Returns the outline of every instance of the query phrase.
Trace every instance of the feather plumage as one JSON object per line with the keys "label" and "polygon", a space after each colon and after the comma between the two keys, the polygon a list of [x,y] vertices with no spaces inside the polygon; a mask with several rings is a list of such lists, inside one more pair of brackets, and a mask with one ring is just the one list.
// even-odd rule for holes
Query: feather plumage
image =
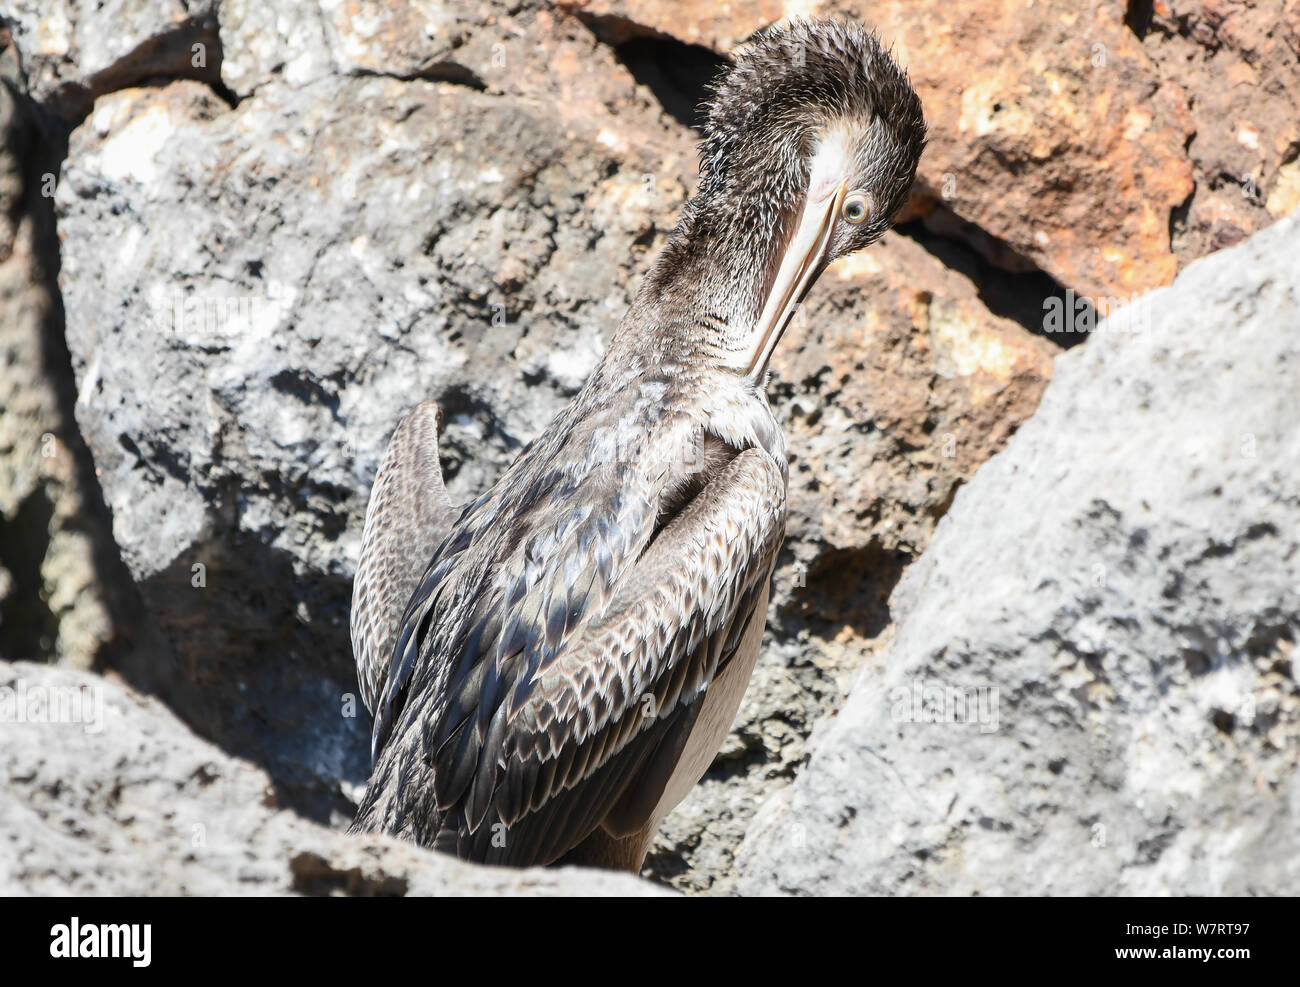
{"label": "feather plumage", "polygon": [[[376,764],[353,829],[386,831],[472,860],[523,865],[566,859],[638,867],[655,824],[702,774],[736,712],[761,639],[771,573],[784,534],[787,473],[784,440],[756,375],[738,373],[731,354],[756,345],[765,298],[791,255],[815,276],[832,256],[861,248],[882,234],[910,186],[925,135],[919,100],[875,37],[854,24],[802,23],[758,37],[716,87],[707,117],[699,188],[602,359],[576,398],[488,491],[453,518],[440,482],[428,479],[426,442],[407,476],[399,463],[411,450],[403,424],[380,472],[368,518],[354,616],[359,676],[375,718],[372,741]],[[829,132],[837,135],[820,161],[844,162],[843,188],[861,186],[882,209],[860,225],[822,219],[816,257],[793,250],[814,172],[810,159]],[[426,556],[381,585],[374,572],[396,569],[397,544],[416,530]],[[424,497],[437,508],[424,515],[404,509],[402,497]],[[382,511],[394,532],[371,531]]]}

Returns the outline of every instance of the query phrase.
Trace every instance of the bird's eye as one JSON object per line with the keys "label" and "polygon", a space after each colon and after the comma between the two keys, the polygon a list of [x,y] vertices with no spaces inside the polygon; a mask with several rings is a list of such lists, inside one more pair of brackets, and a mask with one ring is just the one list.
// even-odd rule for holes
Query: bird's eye
{"label": "bird's eye", "polygon": [[845,221],[853,225],[858,225],[867,219],[871,211],[871,200],[867,193],[855,192],[845,198],[842,208],[842,215]]}

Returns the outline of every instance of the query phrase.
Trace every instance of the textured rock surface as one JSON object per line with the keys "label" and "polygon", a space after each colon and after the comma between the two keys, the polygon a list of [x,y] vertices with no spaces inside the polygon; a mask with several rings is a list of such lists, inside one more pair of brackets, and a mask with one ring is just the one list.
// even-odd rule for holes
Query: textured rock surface
{"label": "textured rock surface", "polygon": [[150,41],[164,35],[193,16],[210,14],[216,3],[181,0],[9,0],[3,12],[12,25],[23,56],[33,94],[44,98],[59,84],[82,80],[121,62]]}
{"label": "textured rock surface", "polygon": [[162,704],[97,676],[36,664],[0,662],[0,825],[0,894],[77,895],[256,895],[279,894],[381,896],[424,895],[644,895],[664,892],[630,876],[576,869],[515,871],[472,866],[392,839],[347,837],[277,807],[268,775],[197,738]]}
{"label": "textured rock surface", "polygon": [[902,1],[867,5],[880,29],[894,39],[930,111],[933,138],[922,166],[921,185],[960,217],[1005,242],[1018,256],[1028,258],[1062,283],[1090,296],[1129,297],[1170,281],[1178,268],[1169,243],[1170,214],[1193,192],[1192,169],[1184,150],[1192,131],[1181,87],[1164,83],[1123,21],[1123,4],[1102,0],[1061,6],[1043,3],[1028,9],[1023,0],[994,0],[958,5],[931,0],[921,5]]}
{"label": "textured rock surface", "polygon": [[1300,116],[1296,110],[1300,79],[1300,0],[1247,3],[1225,0],[1196,3],[1163,1],[1131,6],[1130,24],[1163,77],[1180,85],[1190,94],[1189,105],[1196,133],[1188,151],[1195,168],[1197,191],[1185,208],[1174,215],[1174,248],[1183,262],[1233,243],[1300,207]]}
{"label": "textured rock surface", "polygon": [[1300,361],[1300,216],[1186,270],[1175,285],[1145,298],[1125,333],[1104,323],[1089,345],[1062,357],[1037,414],[958,496],[922,559],[908,570],[894,595],[895,639],[860,675],[845,706],[814,739],[815,751],[796,783],[763,808],[738,857],[742,893],[1295,894],[1300,888],[1300,780],[1300,697],[1293,651],[1300,624],[1300,398],[1294,382]]}
{"label": "textured rock surface", "polygon": [[62,150],[61,134],[22,95],[15,49],[0,30],[0,630],[0,659],[50,657],[83,668],[111,657],[132,618],[133,601],[102,504],[90,453],[78,430],[74,412],[76,393],[63,334],[63,308],[58,286],[58,247],[52,198]]}
{"label": "textured rock surface", "polygon": [[186,77],[221,86],[221,48],[216,19],[217,0],[15,0],[0,11],[8,21],[23,55],[24,73],[30,93],[56,115],[74,123],[84,117],[97,97],[128,86],[160,78]]}

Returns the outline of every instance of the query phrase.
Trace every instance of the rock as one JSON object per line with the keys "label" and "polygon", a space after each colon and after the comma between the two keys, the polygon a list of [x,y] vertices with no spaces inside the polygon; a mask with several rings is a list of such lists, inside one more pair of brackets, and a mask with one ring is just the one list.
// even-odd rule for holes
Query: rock
{"label": "rock", "polygon": [[[1059,349],[1010,320],[989,313],[971,280],[941,263],[913,239],[890,232],[877,248],[845,258],[830,269],[783,341],[773,361],[775,399],[785,421],[791,460],[791,515],[796,557],[808,567],[819,565],[810,548],[819,545],[820,564],[839,566],[845,552],[859,552],[874,544],[882,552],[914,557],[925,547],[934,525],[957,489],[1034,411]],[[824,597],[815,604],[829,619]]]}
{"label": "rock", "polygon": [[1300,394],[1294,386],[1300,347],[1293,329],[1300,298],[1300,215],[1185,270],[1175,282],[1101,324],[1090,342],[1059,359],[1039,411],[958,495],[920,560],[908,569],[893,596],[894,640],[860,673],[845,706],[813,736],[811,757],[794,784],[762,807],[736,860],[742,894],[1295,894],[1300,888],[1300,841],[1293,823],[1300,808],[1300,696],[1293,653],[1300,620]]}
{"label": "rock", "polygon": [[[546,0],[505,3],[492,0],[453,4],[420,0],[223,0],[220,12],[223,81],[239,99],[273,80],[295,88],[324,78],[385,76],[397,79],[453,82],[477,90],[544,100],[549,115],[574,127],[600,120],[606,127],[606,142],[643,137],[645,94],[634,89],[626,69],[577,20],[552,11]],[[675,150],[669,141],[661,171],[674,173]],[[633,121],[624,121],[616,114],[631,110]]]}
{"label": "rock", "polygon": [[922,163],[920,184],[948,210],[993,236],[1060,282],[1086,296],[1128,299],[1172,280],[1178,267],[1169,242],[1170,216],[1193,193],[1192,168],[1184,150],[1193,132],[1182,88],[1165,82],[1123,21],[1123,7],[1099,1],[1062,11],[1046,3],[1029,7],[1021,0],[997,0],[959,5],[930,0],[920,5],[900,1],[858,6],[897,47],[924,101],[932,139]]}
{"label": "rock", "polygon": [[305,820],[275,805],[273,784],[267,774],[199,739],[160,703],[97,676],[34,663],[0,664],[0,893],[85,896],[248,895],[452,896],[473,895],[651,895],[665,892],[630,876],[575,868],[515,871],[475,866],[386,837],[353,838]]}
{"label": "rock", "polygon": [[188,3],[184,0],[12,0],[7,5],[6,15],[15,33],[34,93],[39,97],[49,92],[57,83],[82,79],[108,68],[151,40],[164,35],[194,15],[210,14],[215,6],[213,2]]}
{"label": "rock", "polygon": [[318,4],[314,2],[300,3],[298,16],[293,16],[286,3],[255,0],[223,0],[219,28],[223,51],[222,76],[224,82],[239,99],[245,98],[274,77],[288,86],[298,86],[328,77],[332,68],[331,54]]}
{"label": "rock", "polygon": [[47,657],[81,668],[112,660],[128,638],[138,604],[120,560],[94,473],[94,463],[75,421],[76,390],[63,333],[64,311],[58,287],[59,255],[52,198],[62,150],[62,136],[26,95],[20,84],[16,53],[5,30],[0,28],[0,249],[0,631],[0,657],[12,659]]}
{"label": "rock", "polygon": [[219,0],[36,0],[15,0],[6,14],[24,58],[28,84],[34,97],[62,117],[74,123],[82,119],[99,96],[158,77],[186,77],[219,84],[222,58],[216,18]]}
{"label": "rock", "polygon": [[1202,4],[1156,2],[1135,8],[1130,24],[1163,77],[1187,90],[1195,137],[1189,147],[1197,188],[1187,207],[1174,215],[1173,246],[1182,263],[1237,242],[1300,206],[1300,118],[1295,111],[1297,93],[1300,89],[1300,0],[1274,0],[1251,4],[1215,0]]}

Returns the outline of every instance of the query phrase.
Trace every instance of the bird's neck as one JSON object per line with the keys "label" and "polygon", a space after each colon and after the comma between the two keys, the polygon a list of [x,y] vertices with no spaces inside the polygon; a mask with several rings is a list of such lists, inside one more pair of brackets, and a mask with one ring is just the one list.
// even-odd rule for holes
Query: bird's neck
{"label": "bird's neck", "polygon": [[745,337],[755,329],[786,243],[795,203],[771,197],[719,196],[705,190],[688,204],[676,229],[645,278],[635,300],[610,344],[610,357],[624,362],[680,360],[699,365],[718,359],[719,340]]}

